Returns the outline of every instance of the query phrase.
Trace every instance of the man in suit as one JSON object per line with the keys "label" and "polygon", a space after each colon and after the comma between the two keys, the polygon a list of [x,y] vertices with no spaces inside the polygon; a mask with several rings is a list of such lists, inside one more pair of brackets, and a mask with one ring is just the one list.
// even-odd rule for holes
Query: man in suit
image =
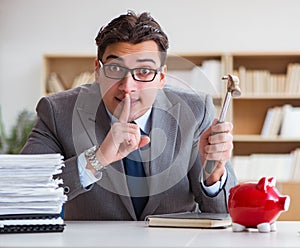
{"label": "man in suit", "polygon": [[[218,123],[214,118],[214,109],[211,96],[165,86],[167,69],[165,64],[168,45],[168,39],[158,23],[147,13],[137,15],[131,11],[116,18],[100,29],[96,39],[98,54],[95,64],[95,83],[41,98],[37,106],[38,119],[21,153],[61,153],[65,160],[65,166],[59,177],[63,178],[65,192],[68,197],[65,207],[65,220],[143,220],[147,215],[188,211],[227,212],[228,191],[237,182],[229,160],[232,152],[232,123]],[[216,161],[214,170],[208,173],[204,170],[207,159]]]}

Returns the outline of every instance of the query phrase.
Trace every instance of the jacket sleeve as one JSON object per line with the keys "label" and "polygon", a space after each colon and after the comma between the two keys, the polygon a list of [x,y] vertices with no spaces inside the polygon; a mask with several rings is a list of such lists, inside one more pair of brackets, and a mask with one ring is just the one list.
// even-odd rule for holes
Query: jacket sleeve
{"label": "jacket sleeve", "polygon": [[66,118],[61,118],[60,115],[66,115],[59,109],[61,105],[52,100],[48,97],[43,97],[38,104],[36,110],[38,117],[34,127],[31,132],[26,143],[21,152],[23,154],[38,154],[59,153],[64,156],[64,160],[65,166],[62,173],[58,177],[62,178],[64,183],[64,190],[68,197],[69,201],[78,195],[87,191],[82,185],[79,178],[78,165],[77,163],[78,157],[75,152],[73,143],[71,139],[68,138],[72,136],[71,131],[63,128],[63,123],[59,123],[59,120],[68,119],[68,116],[63,116]]}
{"label": "jacket sleeve", "polygon": [[58,139],[56,125],[54,115],[54,110],[48,98],[44,97],[39,102],[36,109],[37,114],[38,118],[28,138],[26,143],[21,152],[22,153],[36,154],[49,153],[58,153],[63,154],[63,149]]}
{"label": "jacket sleeve", "polygon": [[237,183],[237,181],[233,170],[230,161],[226,162],[227,178],[222,188],[217,195],[213,196],[207,195],[200,182],[202,174],[202,169],[203,167],[198,150],[198,141],[200,136],[202,132],[210,126],[214,118],[214,107],[211,96],[207,95],[205,99],[205,111],[200,111],[204,114],[198,117],[199,122],[197,128],[195,132],[193,148],[191,159],[193,163],[189,172],[189,177],[191,184],[191,186],[195,199],[199,206],[199,209],[203,212],[228,212],[227,204],[228,202],[229,189]]}

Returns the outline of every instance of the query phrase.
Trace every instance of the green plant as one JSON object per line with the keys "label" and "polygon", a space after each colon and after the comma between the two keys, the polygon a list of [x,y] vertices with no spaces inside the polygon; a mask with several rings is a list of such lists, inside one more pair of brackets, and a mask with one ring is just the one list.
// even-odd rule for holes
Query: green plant
{"label": "green plant", "polygon": [[29,134],[31,131],[34,125],[36,119],[36,115],[26,110],[21,111],[19,115],[18,116],[16,123],[13,127],[9,136],[5,134],[4,126],[2,121],[1,108],[0,111],[0,153],[5,154],[18,154],[21,150],[22,148],[25,144]]}
{"label": "green plant", "polygon": [[1,107],[0,109],[0,154],[2,153],[6,153],[4,152],[7,148],[6,137],[3,123],[2,118]]}

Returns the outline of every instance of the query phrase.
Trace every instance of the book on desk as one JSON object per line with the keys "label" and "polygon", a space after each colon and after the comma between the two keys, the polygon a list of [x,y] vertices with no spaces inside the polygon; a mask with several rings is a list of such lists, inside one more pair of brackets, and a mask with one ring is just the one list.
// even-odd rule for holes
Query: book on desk
{"label": "book on desk", "polygon": [[180,213],[176,213],[156,215],[150,215],[146,217],[145,221],[149,227],[179,227],[200,228],[225,228],[230,226],[232,222],[229,214],[225,213],[214,213],[192,212],[184,212]]}

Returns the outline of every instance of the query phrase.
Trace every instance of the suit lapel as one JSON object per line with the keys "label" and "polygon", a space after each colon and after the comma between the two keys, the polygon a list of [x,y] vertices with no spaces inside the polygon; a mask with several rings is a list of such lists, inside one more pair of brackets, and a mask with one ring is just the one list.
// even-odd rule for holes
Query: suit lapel
{"label": "suit lapel", "polygon": [[[94,145],[102,143],[107,134],[110,129],[110,120],[107,113],[101,98],[99,84],[95,83],[89,88],[83,88],[80,93],[76,102],[78,117],[77,116],[78,121],[76,124],[76,129],[81,131],[75,135],[79,138],[75,145],[79,154]],[[133,219],[136,219],[134,209],[130,198],[125,175],[123,163],[122,161],[117,161],[108,166],[107,168],[103,173],[103,178],[96,183],[111,192],[115,193],[120,196],[123,203]]]}
{"label": "suit lapel", "polygon": [[153,115],[151,139],[151,143],[155,144],[151,148],[151,165],[150,171],[151,175],[154,175],[160,173],[169,167],[169,162],[173,159],[176,142],[176,138],[178,130],[178,126],[177,124],[179,109],[179,105],[175,105],[167,109],[160,108],[156,106],[154,111]]}
{"label": "suit lapel", "polygon": [[148,181],[150,193],[149,200],[142,214],[143,219],[145,217],[145,213],[153,213],[159,204],[162,198],[166,189],[168,188],[168,179],[170,171],[169,169],[173,160],[177,142],[178,130],[178,122],[180,108],[180,104],[172,105],[163,91],[159,91],[155,102],[153,106],[152,115],[152,130],[150,136],[151,141],[150,158],[150,165],[149,170]]}
{"label": "suit lapel", "polygon": [[81,153],[85,150],[96,144],[97,144],[96,133],[95,134],[96,127],[95,123],[98,108],[101,101],[100,94],[100,90],[98,84],[94,83],[89,87],[82,86],[77,98],[75,105],[73,116],[72,128],[72,132],[74,139],[74,145],[76,149],[77,154]]}

